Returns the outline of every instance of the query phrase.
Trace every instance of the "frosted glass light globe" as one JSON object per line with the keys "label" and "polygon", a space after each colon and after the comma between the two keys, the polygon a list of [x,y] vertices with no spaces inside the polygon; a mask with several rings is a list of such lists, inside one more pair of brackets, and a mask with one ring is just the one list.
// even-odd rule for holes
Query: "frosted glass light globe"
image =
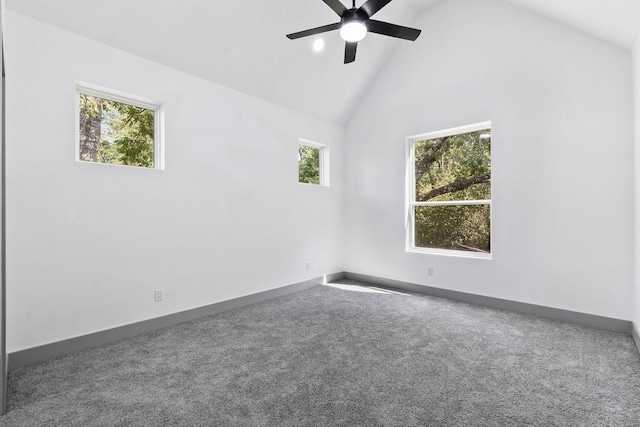
{"label": "frosted glass light globe", "polygon": [[366,26],[362,22],[358,21],[352,21],[346,23],[342,25],[340,31],[340,35],[345,41],[350,42],[356,42],[362,40],[366,36],[367,30]]}

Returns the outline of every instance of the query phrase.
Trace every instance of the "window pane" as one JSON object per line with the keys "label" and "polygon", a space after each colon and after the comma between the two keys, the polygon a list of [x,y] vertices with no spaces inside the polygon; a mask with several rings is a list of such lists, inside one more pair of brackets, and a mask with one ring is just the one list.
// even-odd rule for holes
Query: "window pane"
{"label": "window pane", "polygon": [[94,162],[138,166],[154,168],[155,133],[155,111],[119,102],[80,93],[79,146],[79,160]]}
{"label": "window pane", "polygon": [[416,195],[416,201],[487,200],[491,200],[491,129],[483,130],[447,136],[421,141],[414,142]]}
{"label": "window pane", "polygon": [[452,206],[415,206],[415,247],[423,247],[478,252],[490,252],[490,205],[456,205]]}
{"label": "window pane", "polygon": [[299,145],[299,183],[320,184],[320,151],[319,149],[303,145]]}

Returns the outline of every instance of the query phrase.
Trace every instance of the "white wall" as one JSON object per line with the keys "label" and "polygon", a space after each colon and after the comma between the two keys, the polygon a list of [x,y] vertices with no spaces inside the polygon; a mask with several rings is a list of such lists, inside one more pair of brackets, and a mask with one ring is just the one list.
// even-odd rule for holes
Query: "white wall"
{"label": "white wall", "polygon": [[[7,338],[10,352],[274,288],[342,270],[342,128],[299,114],[7,11],[5,32],[7,76],[8,237]],[[75,81],[83,81],[164,102],[166,113],[166,167],[165,171],[74,162],[75,109]],[[297,184],[297,146],[299,136],[331,146],[331,188]],[[165,302],[153,303],[154,289],[164,288]]]}
{"label": "white wall", "polygon": [[[448,289],[629,320],[632,316],[633,236],[633,192],[631,64],[630,53],[511,5],[495,0],[455,0],[438,3],[425,11],[410,25],[423,30],[416,43],[404,42],[394,53],[345,128],[345,270]],[[404,137],[487,120],[493,120],[493,194],[492,261],[410,253],[405,252]],[[427,276],[427,267],[434,267],[434,276]]]}

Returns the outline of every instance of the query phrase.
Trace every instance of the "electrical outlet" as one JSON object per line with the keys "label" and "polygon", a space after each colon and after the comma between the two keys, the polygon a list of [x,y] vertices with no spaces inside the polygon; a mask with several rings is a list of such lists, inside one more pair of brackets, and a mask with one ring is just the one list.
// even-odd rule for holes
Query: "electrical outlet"
{"label": "electrical outlet", "polygon": [[428,276],[433,276],[434,272],[434,271],[433,267],[428,267],[427,272]]}
{"label": "electrical outlet", "polygon": [[163,290],[161,289],[156,289],[154,292],[154,298],[155,302],[158,302],[163,301]]}
{"label": "electrical outlet", "polygon": [[306,262],[306,270],[310,270],[310,262]]}

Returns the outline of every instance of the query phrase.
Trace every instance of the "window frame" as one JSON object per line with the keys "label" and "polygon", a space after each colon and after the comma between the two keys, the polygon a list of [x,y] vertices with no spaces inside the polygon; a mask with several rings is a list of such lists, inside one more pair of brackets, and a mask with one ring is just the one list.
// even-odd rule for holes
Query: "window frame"
{"label": "window frame", "polygon": [[[164,105],[160,102],[112,89],[106,88],[92,84],[83,82],[76,82],[75,99],[75,160],[81,163],[85,163],[136,168],[152,170],[165,170],[164,134]],[[80,159],[80,94],[96,97],[134,106],[154,111],[154,163],[153,167],[149,167],[99,162],[93,162]]]}
{"label": "window frame", "polygon": [[493,235],[493,211],[492,207],[493,191],[493,182],[491,186],[491,199],[487,200],[436,201],[416,202],[415,161],[414,143],[431,139],[477,131],[485,129],[493,129],[491,120],[477,123],[405,137],[405,198],[406,204],[405,208],[406,220],[405,228],[406,232],[406,252],[429,254],[492,260],[493,249],[488,253],[437,248],[421,247],[415,246],[415,208],[421,206],[445,206],[478,205],[488,205],[490,210],[490,235]]}
{"label": "window frame", "polygon": [[298,183],[300,184],[324,187],[329,187],[330,179],[329,170],[330,172],[330,153],[329,148],[327,145],[301,138],[298,141],[298,149],[301,145],[319,150],[319,184],[300,182],[299,162],[298,158]]}

